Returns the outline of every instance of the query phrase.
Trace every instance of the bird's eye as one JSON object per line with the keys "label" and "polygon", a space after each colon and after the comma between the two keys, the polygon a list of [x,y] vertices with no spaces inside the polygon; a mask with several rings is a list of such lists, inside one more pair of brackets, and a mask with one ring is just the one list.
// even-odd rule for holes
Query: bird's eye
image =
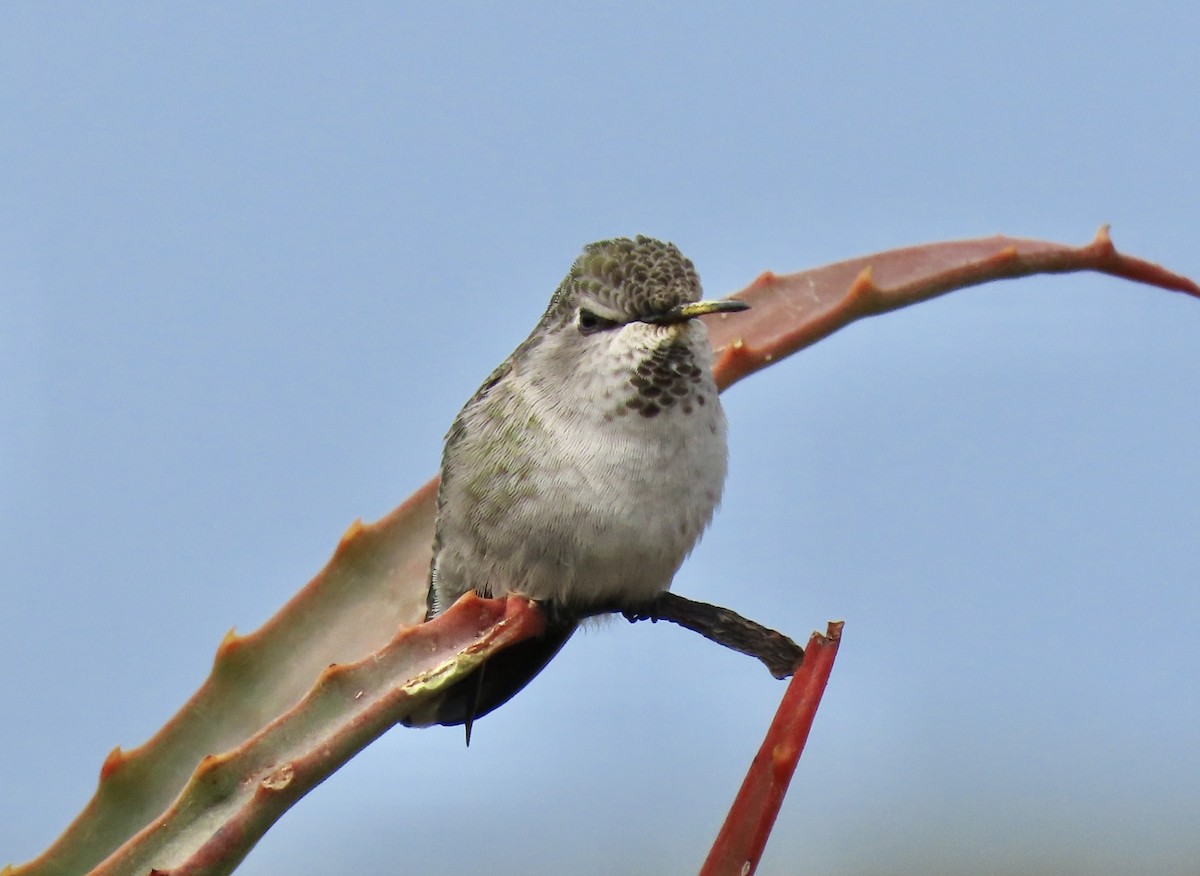
{"label": "bird's eye", "polygon": [[607,329],[615,327],[618,323],[615,321],[600,316],[585,308],[580,308],[578,312],[576,323],[579,330],[583,335],[592,334]]}

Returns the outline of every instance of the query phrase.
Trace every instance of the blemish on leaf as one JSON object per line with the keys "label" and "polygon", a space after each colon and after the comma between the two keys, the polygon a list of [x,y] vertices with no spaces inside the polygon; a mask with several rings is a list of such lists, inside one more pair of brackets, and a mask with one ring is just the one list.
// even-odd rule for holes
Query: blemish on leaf
{"label": "blemish on leaf", "polygon": [[290,764],[283,764],[262,778],[260,782],[260,786],[269,791],[278,791],[284,789],[290,784],[294,777],[294,770]]}

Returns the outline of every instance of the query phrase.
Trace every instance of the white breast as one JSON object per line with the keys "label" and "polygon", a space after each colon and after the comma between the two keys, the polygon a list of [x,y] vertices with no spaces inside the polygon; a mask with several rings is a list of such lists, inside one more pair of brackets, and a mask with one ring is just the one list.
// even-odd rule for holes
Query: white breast
{"label": "white breast", "polygon": [[570,605],[644,602],[665,589],[707,525],[720,498],[727,468],[725,421],[709,371],[708,349],[702,325],[693,323],[681,328],[698,350],[700,374],[690,382],[688,396],[676,398],[649,416],[630,404],[630,370],[626,354],[604,357],[613,367],[588,371],[556,384],[543,378],[550,369],[533,364],[512,374],[506,401],[497,396],[495,409],[503,405],[505,420],[482,408],[459,452],[473,461],[504,447],[502,464],[476,485],[463,478],[451,479],[439,526],[442,548],[434,563],[440,603],[472,588],[494,595],[511,592]]}

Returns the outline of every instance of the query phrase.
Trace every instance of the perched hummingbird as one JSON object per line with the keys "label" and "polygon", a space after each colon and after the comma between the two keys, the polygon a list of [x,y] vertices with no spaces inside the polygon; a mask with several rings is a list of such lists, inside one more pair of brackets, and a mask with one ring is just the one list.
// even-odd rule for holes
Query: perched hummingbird
{"label": "perched hummingbird", "polygon": [[701,286],[692,263],[672,244],[641,236],[588,244],[558,288],[534,331],[487,379],[458,414],[445,440],[429,588],[429,617],[434,617],[471,589],[483,596],[522,595],[541,602],[549,620],[545,635],[501,652],[474,676],[455,686],[427,713],[409,718],[409,724],[467,724],[502,704],[537,674],[567,640],[590,607],[638,608],[669,588],[672,578],[709,523],[722,494],[727,466],[726,424],[711,370],[711,351],[700,315],[746,310],[744,301],[700,301]]}

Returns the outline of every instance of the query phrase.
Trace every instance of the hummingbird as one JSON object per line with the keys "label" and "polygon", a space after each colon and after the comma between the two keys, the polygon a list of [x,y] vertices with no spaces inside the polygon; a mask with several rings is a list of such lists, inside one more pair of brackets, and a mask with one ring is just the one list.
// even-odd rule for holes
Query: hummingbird
{"label": "hummingbird", "polygon": [[675,574],[706,529],[721,498],[727,470],[726,422],[711,371],[712,353],[700,315],[741,311],[750,306],[738,300],[703,300],[696,268],[673,244],[638,235],[588,244],[557,289],[532,333],[488,377],[455,418],[444,443],[428,595],[428,618],[433,618],[470,590],[488,598],[516,594],[538,601],[547,616],[546,632],[500,653],[429,708],[405,721],[412,726],[466,724],[468,745],[472,722],[507,701],[536,675],[566,642],[588,611],[601,606],[635,610],[668,589]]}

